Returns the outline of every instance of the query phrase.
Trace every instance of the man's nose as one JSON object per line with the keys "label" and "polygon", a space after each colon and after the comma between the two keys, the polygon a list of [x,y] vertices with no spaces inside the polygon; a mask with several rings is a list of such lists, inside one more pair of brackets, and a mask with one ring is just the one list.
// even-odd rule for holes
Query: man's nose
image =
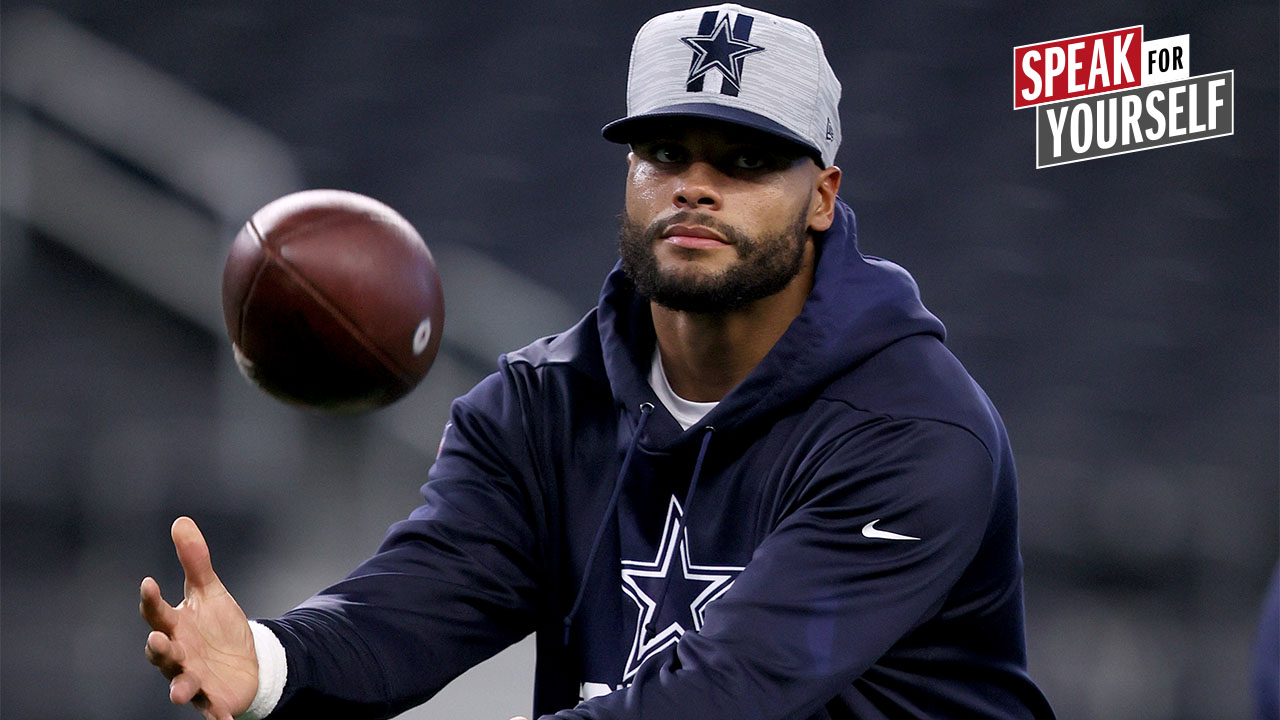
{"label": "man's nose", "polygon": [[678,180],[673,190],[673,203],[677,208],[691,209],[715,210],[721,208],[722,198],[719,188],[720,173],[707,162],[698,161],[692,163],[678,176]]}

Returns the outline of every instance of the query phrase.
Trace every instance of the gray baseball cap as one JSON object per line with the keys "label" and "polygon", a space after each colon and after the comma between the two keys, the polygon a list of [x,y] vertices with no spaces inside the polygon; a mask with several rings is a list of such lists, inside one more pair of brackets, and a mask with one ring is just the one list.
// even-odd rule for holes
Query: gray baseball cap
{"label": "gray baseball cap", "polygon": [[629,143],[638,123],[662,117],[704,117],[726,121],[771,133],[814,150],[824,167],[833,164],[841,139],[838,105],[842,89],[826,58],[820,39],[812,29],[797,21],[733,4],[725,4],[666,13],[652,18],[638,31],[632,49],[627,88],[627,116],[603,126],[602,133],[608,141]]}

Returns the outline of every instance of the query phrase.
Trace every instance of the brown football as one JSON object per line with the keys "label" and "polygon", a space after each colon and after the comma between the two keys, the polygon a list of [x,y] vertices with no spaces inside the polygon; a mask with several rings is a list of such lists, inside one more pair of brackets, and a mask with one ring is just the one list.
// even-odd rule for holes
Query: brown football
{"label": "brown football", "polygon": [[290,403],[334,412],[357,412],[381,407],[403,397],[421,381],[437,356],[444,319],[442,287],[432,254],[419,234],[402,216],[381,202],[359,194],[337,190],[307,190],[282,197],[259,209],[239,232],[230,250],[223,273],[222,298],[226,325],[238,365],[246,377],[267,392]]}

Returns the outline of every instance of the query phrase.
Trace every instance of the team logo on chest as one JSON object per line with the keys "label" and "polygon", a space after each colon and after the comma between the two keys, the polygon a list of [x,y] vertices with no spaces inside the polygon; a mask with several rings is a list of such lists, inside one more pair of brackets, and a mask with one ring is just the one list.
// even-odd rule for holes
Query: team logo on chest
{"label": "team logo on chest", "polygon": [[731,24],[728,14],[720,15],[715,11],[707,11],[702,17],[698,35],[680,38],[694,53],[685,87],[690,92],[701,92],[704,88],[705,77],[711,69],[718,70],[723,79],[720,90],[721,94],[737,96],[741,90],[744,59],[749,55],[764,51],[763,47],[747,42],[753,23],[752,15],[738,14],[735,22]]}
{"label": "team logo on chest", "polygon": [[635,635],[624,671],[623,682],[629,682],[644,661],[673,644],[687,631],[698,631],[702,628],[706,607],[728,590],[743,567],[700,565],[694,563],[680,504],[673,495],[670,502],[661,539],[654,559],[645,561],[621,560],[622,589],[638,608]]}

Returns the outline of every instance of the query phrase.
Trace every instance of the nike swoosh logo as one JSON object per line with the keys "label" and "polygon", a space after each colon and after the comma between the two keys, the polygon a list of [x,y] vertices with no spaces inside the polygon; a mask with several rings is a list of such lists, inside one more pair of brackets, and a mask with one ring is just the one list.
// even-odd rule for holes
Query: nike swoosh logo
{"label": "nike swoosh logo", "polygon": [[920,540],[920,538],[877,529],[874,527],[881,519],[876,519],[863,526],[862,531],[862,535],[867,538],[876,539],[901,540]]}

